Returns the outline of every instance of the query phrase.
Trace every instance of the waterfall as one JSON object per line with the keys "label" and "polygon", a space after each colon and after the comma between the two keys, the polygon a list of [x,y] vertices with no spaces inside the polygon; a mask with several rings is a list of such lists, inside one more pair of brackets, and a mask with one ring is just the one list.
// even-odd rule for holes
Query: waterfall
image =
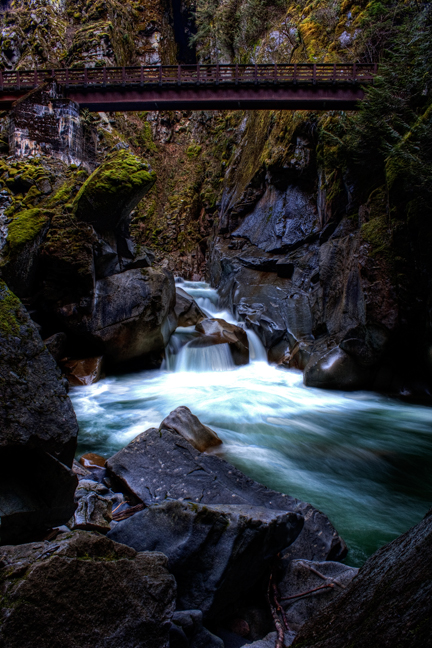
{"label": "waterfall", "polygon": [[249,352],[250,362],[268,362],[267,352],[265,348],[257,334],[253,331],[249,329],[246,329],[246,333],[248,338],[249,348]]}
{"label": "waterfall", "polygon": [[226,371],[235,367],[230,349],[228,344],[219,344],[203,347],[193,347],[188,343],[181,348],[176,358],[175,367],[175,372],[203,372]]}

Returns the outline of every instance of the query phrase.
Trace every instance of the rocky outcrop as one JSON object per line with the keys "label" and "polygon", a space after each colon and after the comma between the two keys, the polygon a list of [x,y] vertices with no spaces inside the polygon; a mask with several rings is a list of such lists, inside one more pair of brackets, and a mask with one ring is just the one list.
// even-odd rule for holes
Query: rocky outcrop
{"label": "rocky outcrop", "polygon": [[224,648],[224,642],[218,637],[209,632],[202,624],[203,615],[201,610],[188,610],[186,611],[176,611],[173,616],[173,620],[170,635],[170,648]]}
{"label": "rocky outcrop", "polygon": [[194,448],[201,452],[213,447],[220,445],[222,442],[216,433],[207,426],[203,425],[195,415],[185,406],[180,406],[171,412],[162,422],[159,429],[160,431],[164,430],[177,433],[187,440]]}
{"label": "rocky outcrop", "polygon": [[99,380],[102,374],[103,358],[100,356],[97,357],[73,360],[68,360],[62,364],[62,368],[70,384],[76,386],[93,384]]}
{"label": "rocky outcrop", "polygon": [[298,538],[284,553],[285,557],[313,560],[338,560],[344,557],[347,550],[345,544],[332,526],[328,518],[310,505],[288,496],[271,490],[247,477],[233,466],[217,456],[202,454],[184,439],[168,430],[150,429],[136,437],[131,443],[108,460],[106,465],[110,476],[124,491],[131,493],[147,506],[162,502],[166,499],[187,500],[205,505],[240,505],[264,507],[270,510],[289,511],[298,513],[304,517],[304,527]]}
{"label": "rocky outcrop", "polygon": [[246,332],[241,327],[229,323],[224,320],[217,318],[207,318],[196,324],[195,329],[201,335],[193,340],[189,343],[189,348],[197,348],[221,344],[228,344],[235,364],[240,365],[248,364],[249,360],[249,346]]}
{"label": "rocky outcrop", "polygon": [[47,74],[47,81],[40,87],[30,92],[15,103],[10,114],[9,147],[10,154],[16,157],[22,157],[48,155],[59,159],[68,164],[84,164],[88,169],[95,165],[97,138],[96,133],[89,128],[85,128],[80,118],[79,105],[63,96],[55,81],[50,80]]}
{"label": "rocky outcrop", "polygon": [[191,296],[178,285],[176,285],[176,302],[175,311],[178,321],[178,326],[185,327],[194,326],[202,320],[206,318],[206,316],[201,310]]}
{"label": "rocky outcrop", "polygon": [[43,542],[2,548],[0,568],[0,606],[2,622],[0,626],[0,644],[6,648],[49,648],[62,645],[79,648],[134,648],[138,645],[144,648],[168,648],[168,635],[174,607],[176,585],[166,566],[166,557],[159,553],[137,553],[131,548],[113,542],[98,534],[79,531],[60,535],[54,542]]}
{"label": "rocky outcrop", "polygon": [[63,308],[64,324],[68,331],[84,341],[92,348],[97,349],[110,365],[125,363],[131,361],[144,361],[160,363],[164,349],[176,325],[176,321],[174,313],[175,293],[174,281],[171,273],[159,269],[148,268],[131,270],[96,281],[94,300],[90,313],[82,315],[72,309]]}
{"label": "rocky outcrop", "polygon": [[293,542],[303,526],[303,517],[295,513],[242,505],[213,505],[174,501],[151,507],[118,524],[108,535],[112,539],[132,547],[139,551],[160,551],[168,557],[168,567],[175,577],[177,584],[177,609],[201,609],[205,618],[219,618],[232,614],[232,606],[251,590],[269,570],[270,563],[278,552]]}
{"label": "rocky outcrop", "polygon": [[348,645],[354,648],[369,648],[372,644],[388,648],[397,645],[403,648],[422,648],[429,645],[432,634],[431,598],[432,592],[432,515],[430,511],[420,523],[392,542],[379,550],[367,561],[349,587],[315,617],[302,627],[293,645],[304,648],[344,648]]}
{"label": "rocky outcrop", "polygon": [[151,170],[149,165],[126,149],[122,149],[111,154],[93,173],[84,184],[77,195],[74,202],[74,213],[77,219],[90,224],[99,232],[111,232],[127,217],[153,185],[157,177]]}
{"label": "rocky outcrop", "polygon": [[76,447],[78,427],[75,415],[59,371],[51,355],[45,347],[35,326],[22,305],[4,283],[0,281],[0,482],[1,543],[21,541],[32,537],[54,525],[65,523],[75,509],[73,495],[76,484],[76,478],[70,469]]}

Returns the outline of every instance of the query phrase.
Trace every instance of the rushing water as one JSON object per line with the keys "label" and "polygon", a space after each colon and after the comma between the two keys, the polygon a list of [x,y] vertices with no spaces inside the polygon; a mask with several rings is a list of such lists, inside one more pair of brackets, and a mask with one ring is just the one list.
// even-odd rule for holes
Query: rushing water
{"label": "rushing water", "polygon": [[[275,489],[308,501],[327,514],[350,548],[347,563],[359,565],[380,546],[389,541],[419,521],[432,504],[432,409],[403,403],[369,392],[347,393],[304,388],[301,372],[281,370],[267,364],[264,350],[256,335],[248,331],[252,362],[244,367],[234,367],[227,345],[191,349],[187,344],[194,337],[193,328],[178,329],[170,341],[166,360],[161,370],[109,377],[92,386],[72,388],[71,395],[80,425],[80,452],[93,451],[108,457],[149,427],[158,427],[162,419],[177,406],[186,405],[206,424],[213,428],[224,441],[217,453],[255,479]],[[231,313],[218,312],[217,295],[206,283],[183,282],[183,286],[210,315],[233,321]]]}

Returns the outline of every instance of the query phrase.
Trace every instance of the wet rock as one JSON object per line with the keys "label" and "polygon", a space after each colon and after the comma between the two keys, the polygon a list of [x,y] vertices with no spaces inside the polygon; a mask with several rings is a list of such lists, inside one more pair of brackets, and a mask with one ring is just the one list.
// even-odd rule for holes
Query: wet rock
{"label": "wet rock", "polygon": [[116,250],[100,237],[94,248],[94,260],[96,276],[96,279],[100,279],[120,272],[120,268],[119,259]]}
{"label": "wet rock", "polygon": [[176,302],[175,311],[178,321],[178,326],[185,327],[194,326],[202,320],[206,318],[206,316],[201,310],[192,297],[178,285],[176,285]]}
{"label": "wet rock", "polygon": [[87,470],[74,459],[73,463],[72,468],[73,473],[78,477],[78,480],[87,479],[91,479],[91,474],[90,470]]}
{"label": "wet rock", "polygon": [[19,157],[48,155],[61,160],[67,164],[94,164],[96,153],[95,142],[92,137],[85,137],[83,125],[80,119],[80,112],[79,105],[63,96],[56,82],[50,81],[35,89],[14,103],[11,113],[9,133],[9,146],[10,154]]}
{"label": "wet rock", "polygon": [[90,469],[96,467],[104,468],[106,462],[105,458],[95,453],[86,453],[81,456],[79,463],[85,468]]}
{"label": "wet rock", "polygon": [[305,518],[304,528],[297,539],[285,554],[289,554],[291,558],[305,558],[309,560],[340,560],[346,555],[346,546],[331,524],[327,517],[307,503],[269,489],[247,477],[233,466],[216,456],[201,453],[183,438],[167,430],[158,430],[153,428],[139,435],[128,445],[107,461],[107,469],[113,480],[124,490],[131,493],[148,506],[166,499],[189,500],[203,504],[237,504],[264,507],[271,510],[295,511]]}
{"label": "wet rock", "polygon": [[[172,622],[175,627],[180,630],[186,642],[182,644],[188,648],[224,648],[224,644],[222,640],[207,630],[202,624],[203,615],[201,610],[187,610],[183,611],[178,611],[174,612]],[[176,643],[170,639],[170,648],[181,648],[182,645],[178,639]]]}
{"label": "wet rock", "polygon": [[315,615],[332,600],[343,592],[358,572],[357,568],[350,567],[339,562],[329,561],[322,562],[302,560],[295,560],[291,561],[283,561],[281,568],[285,570],[283,577],[278,584],[281,599],[301,594],[317,588],[323,588],[301,598],[288,601],[282,601],[282,605],[285,611],[289,627],[296,632],[307,620]]}
{"label": "wet rock", "polygon": [[205,618],[212,618],[229,615],[231,606],[241,599],[266,574],[275,555],[294,541],[303,526],[303,517],[295,513],[242,505],[206,505],[189,502],[173,501],[151,507],[118,524],[108,535],[112,539],[132,547],[139,551],[162,551],[168,558],[168,568],[175,577],[177,584],[177,608],[182,609],[201,609]]}
{"label": "wet rock", "polygon": [[52,542],[37,543],[2,548],[2,568],[0,572],[0,604],[2,623],[0,630],[0,643],[6,648],[49,648],[60,645],[90,648],[167,648],[169,629],[175,601],[175,581],[166,568],[166,557],[159,553],[137,553],[131,548],[115,543],[98,534],[78,531],[60,535]]}
{"label": "wet rock", "polygon": [[75,415],[61,378],[60,371],[42,341],[35,325],[20,302],[9,290],[4,282],[0,281],[0,418],[2,425],[0,439],[1,485],[0,494],[1,542],[17,542],[23,533],[31,536],[32,530],[48,528],[52,525],[64,523],[66,514],[70,517],[74,511],[73,494],[77,479],[70,470],[76,446],[78,427]]}
{"label": "wet rock", "polygon": [[94,226],[97,231],[102,232],[109,230],[113,231],[122,220],[127,217],[154,184],[156,176],[145,161],[132,154],[129,150],[123,149],[114,152],[97,168],[84,184],[77,195],[74,202],[74,212],[77,219],[84,221]]}
{"label": "wet rock", "polygon": [[[228,343],[233,357],[234,363],[238,365],[248,364],[249,360],[249,346],[246,332],[241,327],[228,323],[222,319],[216,318],[207,318],[198,323],[195,327],[195,330],[205,336],[204,346],[208,346],[214,344],[224,344]],[[190,343],[191,347],[195,346],[200,346],[202,338],[198,338]]]}
{"label": "wet rock", "polygon": [[97,357],[69,360],[62,365],[65,375],[71,385],[76,386],[88,385],[96,383],[100,378],[102,373],[103,359],[102,355]]}
{"label": "wet rock", "polygon": [[80,497],[79,496],[78,505],[73,517],[69,522],[68,525],[71,530],[75,530],[80,529],[88,531],[97,531],[101,533],[107,533],[110,529],[110,524],[112,520],[112,503],[106,499],[93,492],[88,492]]}
{"label": "wet rock", "polygon": [[202,424],[196,416],[185,406],[181,406],[172,411],[161,423],[159,430],[166,430],[177,433],[187,440],[190,444],[200,452],[204,452],[206,449],[220,445],[222,442],[215,432],[208,427]]}
{"label": "wet rock", "polygon": [[176,325],[174,310],[175,292],[173,277],[167,270],[148,268],[131,270],[97,281],[94,301],[91,314],[75,319],[71,316],[66,325],[77,335],[99,348],[109,364],[118,364],[139,360],[145,361],[160,360],[164,349]]}
{"label": "wet rock", "polygon": [[368,648],[372,646],[390,648],[396,645],[401,648],[423,648],[430,645],[432,630],[431,600],[432,588],[432,510],[422,521],[397,539],[377,551],[365,564],[346,590],[301,628],[294,644],[303,648],[318,646],[322,648],[344,648],[349,645],[355,648]]}
{"label": "wet rock", "polygon": [[371,380],[372,376],[370,369],[361,365],[350,355],[349,355],[338,346],[322,356],[312,357],[305,368],[304,375],[304,384],[310,387],[319,387],[328,389],[351,390],[365,388]]}
{"label": "wet rock", "polygon": [[44,340],[44,343],[48,350],[50,352],[57,364],[65,357],[66,348],[67,342],[67,338],[66,333],[60,332],[55,334]]}

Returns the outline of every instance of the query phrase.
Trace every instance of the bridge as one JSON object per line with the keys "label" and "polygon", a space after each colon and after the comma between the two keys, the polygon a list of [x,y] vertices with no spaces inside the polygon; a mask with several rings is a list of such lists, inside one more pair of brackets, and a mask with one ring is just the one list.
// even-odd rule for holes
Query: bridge
{"label": "bridge", "polygon": [[21,71],[0,71],[0,109],[9,109],[15,101],[48,80],[55,80],[63,90],[65,96],[91,111],[189,110],[216,109],[268,109],[353,110],[364,97],[364,86],[373,82],[377,64],[355,64],[276,64],[254,65],[192,65],[82,68]]}

